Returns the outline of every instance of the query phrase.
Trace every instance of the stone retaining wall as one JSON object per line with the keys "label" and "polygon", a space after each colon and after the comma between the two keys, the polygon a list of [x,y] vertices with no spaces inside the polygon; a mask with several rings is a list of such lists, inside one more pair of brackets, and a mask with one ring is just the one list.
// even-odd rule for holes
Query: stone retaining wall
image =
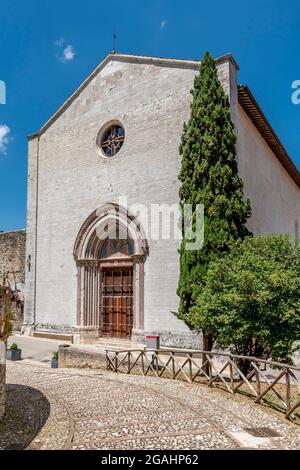
{"label": "stone retaining wall", "polygon": [[194,331],[184,332],[179,333],[170,331],[161,331],[153,334],[160,334],[160,344],[162,347],[171,348],[194,349],[203,349],[203,338],[202,333]]}
{"label": "stone retaining wall", "polygon": [[17,288],[19,292],[19,302],[13,302],[12,311],[11,309],[13,325],[15,330],[20,330],[23,323],[24,315],[23,316],[24,306],[24,296],[25,274],[25,258],[26,236],[26,230],[18,230],[20,231],[6,232],[0,232],[0,282],[2,283],[5,278],[5,285],[9,285],[13,291]]}
{"label": "stone retaining wall", "polygon": [[7,335],[9,332],[7,328],[7,316],[10,306],[10,292],[8,288],[0,286],[0,421],[4,415],[5,409],[5,375],[6,353],[6,343]]}
{"label": "stone retaining wall", "polygon": [[4,341],[0,340],[0,420],[1,420],[4,414],[5,410],[5,375],[6,371],[5,362],[5,356],[6,350]]}
{"label": "stone retaining wall", "polygon": [[60,345],[59,348],[59,368],[75,368],[106,369],[106,357],[104,352],[98,351],[100,352],[85,351],[81,349],[67,345]]}
{"label": "stone retaining wall", "polygon": [[23,290],[25,281],[25,258],[26,236],[26,230],[18,230],[20,231],[8,232],[0,232],[0,274],[8,273],[8,280],[13,288],[15,282],[17,282],[17,286]]}

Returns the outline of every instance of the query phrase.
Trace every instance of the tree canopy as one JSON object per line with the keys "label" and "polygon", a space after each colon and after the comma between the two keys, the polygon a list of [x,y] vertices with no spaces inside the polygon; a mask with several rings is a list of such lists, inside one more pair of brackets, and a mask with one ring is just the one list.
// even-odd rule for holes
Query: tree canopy
{"label": "tree canopy", "polygon": [[178,294],[180,298],[179,316],[188,322],[188,314],[204,281],[207,268],[209,261],[228,251],[229,246],[232,241],[247,236],[249,232],[245,225],[250,213],[250,202],[244,198],[242,181],[238,174],[236,158],[236,137],[230,111],[229,100],[218,78],[215,61],[207,52],[200,66],[199,74],[195,76],[192,94],[191,113],[188,123],[184,125],[180,148],[182,159],[181,169],[179,177],[181,182],[180,193],[180,200],[182,208],[184,204],[190,204],[193,209],[192,221],[195,225],[196,206],[200,204],[204,205],[204,247],[190,252],[187,248],[187,241],[183,228],[183,238],[180,253],[180,278],[178,288]]}
{"label": "tree canopy", "polygon": [[238,354],[259,356],[272,354],[273,358],[287,360],[293,353],[295,342],[300,340],[300,249],[290,242],[288,236],[282,235],[272,235],[268,236],[249,237],[242,241],[235,242],[231,247],[229,253],[210,263],[206,275],[206,282],[197,298],[196,305],[189,311],[189,322],[196,328],[202,329],[210,334],[220,346],[228,348]]}

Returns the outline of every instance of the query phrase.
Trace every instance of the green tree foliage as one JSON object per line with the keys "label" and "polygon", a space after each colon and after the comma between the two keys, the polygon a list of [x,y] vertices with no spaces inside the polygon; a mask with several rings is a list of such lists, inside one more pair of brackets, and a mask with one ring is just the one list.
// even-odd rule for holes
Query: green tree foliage
{"label": "green tree foliage", "polygon": [[215,63],[210,54],[206,53],[200,67],[200,73],[195,76],[190,119],[184,126],[180,149],[182,160],[179,178],[181,182],[180,193],[181,204],[191,204],[193,208],[193,224],[195,224],[195,213],[197,204],[203,204],[205,212],[204,245],[202,249],[188,252],[184,231],[180,254],[180,278],[178,288],[178,293],[180,300],[179,316],[189,323],[189,311],[194,302],[203,283],[209,261],[228,251],[228,247],[232,241],[250,235],[245,225],[250,213],[250,202],[243,197],[243,183],[238,174],[236,159],[236,138],[230,112],[229,100],[218,79]]}
{"label": "green tree foliage", "polygon": [[194,306],[189,312],[189,321],[196,328],[200,328],[212,335],[220,346],[228,348],[237,354],[259,356],[272,354],[273,358],[286,360],[291,356],[295,342],[300,340],[300,249],[292,244],[287,236],[281,235],[269,235],[271,236],[249,237],[242,241],[235,242],[228,254],[210,263],[206,276],[206,282]]}

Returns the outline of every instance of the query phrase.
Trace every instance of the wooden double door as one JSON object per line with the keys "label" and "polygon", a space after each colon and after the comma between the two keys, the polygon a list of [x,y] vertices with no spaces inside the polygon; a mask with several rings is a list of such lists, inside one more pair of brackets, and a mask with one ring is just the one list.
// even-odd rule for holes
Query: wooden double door
{"label": "wooden double door", "polygon": [[102,268],[101,279],[101,296],[100,329],[100,335],[123,338],[130,337],[132,333],[133,321],[133,266],[129,267],[124,267]]}

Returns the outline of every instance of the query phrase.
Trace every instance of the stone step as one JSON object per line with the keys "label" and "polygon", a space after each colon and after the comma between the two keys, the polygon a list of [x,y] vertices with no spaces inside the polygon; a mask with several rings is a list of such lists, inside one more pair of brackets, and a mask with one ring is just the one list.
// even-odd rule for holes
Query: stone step
{"label": "stone step", "polygon": [[32,336],[36,338],[49,339],[59,340],[64,341],[68,341],[73,342],[73,334],[54,333],[50,332],[42,332],[34,331],[32,334]]}
{"label": "stone step", "polygon": [[99,342],[98,344],[88,345],[96,350],[103,350],[101,351],[110,350],[127,351],[140,350],[144,350],[146,346],[139,344],[134,344],[124,345],[117,343],[106,343],[104,344]]}
{"label": "stone step", "polygon": [[131,341],[126,339],[103,338],[99,338],[94,341],[93,342],[93,346],[99,346],[104,348],[102,349],[108,349],[110,348],[124,350],[140,349],[144,349],[144,344]]}

